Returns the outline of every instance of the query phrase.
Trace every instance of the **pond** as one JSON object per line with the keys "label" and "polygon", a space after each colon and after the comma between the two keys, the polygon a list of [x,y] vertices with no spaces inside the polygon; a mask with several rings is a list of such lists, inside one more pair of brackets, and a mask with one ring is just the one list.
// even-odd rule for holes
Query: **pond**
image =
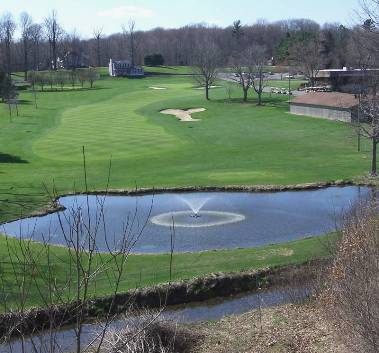
{"label": "pond", "polygon": [[[173,246],[175,252],[196,252],[219,249],[247,248],[291,241],[311,236],[317,236],[333,231],[340,227],[343,215],[358,202],[373,197],[373,190],[367,187],[348,186],[302,191],[270,192],[260,193],[238,192],[223,192],[173,193],[138,196],[106,196],[84,195],[61,197],[58,202],[67,210],[41,217],[33,217],[1,225],[0,231],[10,235],[40,241],[44,240],[54,244],[67,245],[67,234],[72,234],[70,227],[80,217],[86,225],[91,220],[89,227],[96,238],[96,245],[99,251],[105,251],[118,246],[121,239],[127,239],[129,244],[133,244],[132,253],[168,253]],[[86,232],[81,229],[82,235]]]}

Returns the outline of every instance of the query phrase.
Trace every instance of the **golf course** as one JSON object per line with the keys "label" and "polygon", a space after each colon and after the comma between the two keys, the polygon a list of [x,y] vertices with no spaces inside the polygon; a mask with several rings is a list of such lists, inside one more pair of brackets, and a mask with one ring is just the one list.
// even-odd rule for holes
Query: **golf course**
{"label": "golf course", "polygon": [[[233,84],[230,97],[227,91],[229,83],[221,81],[210,92],[211,101],[205,99],[203,90],[198,88],[191,77],[174,75],[150,76],[143,79],[110,78],[103,75],[92,89],[79,87],[38,91],[35,97],[31,90],[21,91],[18,117],[14,108],[10,117],[5,103],[0,113],[0,131],[2,144],[0,154],[0,221],[5,222],[29,215],[47,206],[54,188],[57,195],[85,191],[83,160],[83,146],[85,153],[88,189],[93,191],[106,189],[109,171],[109,189],[125,189],[165,187],[247,185],[287,185],[355,179],[369,171],[369,147],[364,140],[361,153],[356,150],[356,135],[352,127],[343,123],[288,114],[288,97],[279,95],[264,95],[264,106],[256,106],[256,98],[251,91],[248,103],[241,103],[242,90]],[[120,290],[166,282],[170,279],[179,280],[218,271],[230,272],[300,262],[329,255],[320,237],[253,249],[241,249],[179,254],[175,254],[172,264],[172,275],[169,279],[170,256],[165,254],[157,255],[130,255],[126,277],[121,283]],[[51,246],[57,260],[56,278],[65,278],[65,263],[69,256],[65,248]],[[182,121],[175,116],[160,113],[166,109],[199,110],[191,114],[192,121]],[[0,237],[2,261],[9,261],[10,254],[6,249],[17,241]],[[95,295],[108,294],[105,274],[90,291]],[[5,282],[4,294],[12,291],[14,276],[11,270]],[[29,300],[28,305],[40,305],[36,292]],[[42,245],[34,244],[35,251],[46,251]],[[270,86],[282,87],[284,83],[271,81]],[[41,255],[41,266],[46,263]]]}
{"label": "golf course", "polygon": [[[21,91],[18,117],[14,111],[10,120],[7,105],[3,105],[0,115],[0,130],[2,145],[0,155],[0,197],[1,221],[14,219],[45,207],[49,198],[46,189],[51,190],[54,184],[59,194],[84,190],[82,146],[85,146],[89,190],[103,190],[106,186],[110,160],[112,164],[109,189],[220,185],[284,185],[350,179],[363,175],[369,170],[369,147],[364,145],[361,153],[357,152],[355,131],[348,125],[343,123],[290,115],[286,96],[265,96],[263,107],[257,107],[253,93],[247,104],[241,104],[241,91],[237,85],[233,86],[231,99],[228,98],[222,81],[211,92],[211,101],[205,101],[203,90],[194,89],[192,77],[168,76],[156,76],[138,80],[102,77],[93,88],[56,90],[36,93],[38,109],[35,108],[33,92]],[[196,113],[191,116],[201,121],[181,122],[174,116],[160,114],[161,109],[205,108],[204,112]],[[149,87],[167,88],[155,90]]]}

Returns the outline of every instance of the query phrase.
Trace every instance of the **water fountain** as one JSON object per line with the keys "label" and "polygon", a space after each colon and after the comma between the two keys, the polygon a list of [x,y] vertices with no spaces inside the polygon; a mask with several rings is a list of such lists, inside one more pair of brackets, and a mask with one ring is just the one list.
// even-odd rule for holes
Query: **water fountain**
{"label": "water fountain", "polygon": [[175,225],[175,227],[192,228],[211,227],[240,222],[245,220],[245,216],[240,214],[218,211],[202,210],[205,205],[212,198],[208,197],[199,197],[191,198],[179,196],[178,197],[181,201],[188,206],[190,210],[186,211],[178,211],[160,214],[151,218],[151,222],[156,225],[168,227]]}
{"label": "water fountain", "polygon": [[[123,234],[124,226],[128,224],[130,234],[139,234],[143,228],[143,234],[132,250],[136,253],[166,253],[170,251],[170,232],[168,228],[174,224],[178,230],[175,245],[176,252],[195,252],[219,249],[249,248],[270,244],[277,244],[304,238],[304,236],[316,236],[334,231],[342,225],[343,217],[350,208],[358,203],[372,197],[372,188],[349,186],[303,191],[269,192],[262,193],[204,192],[155,194],[152,209],[152,195],[134,196],[107,196],[104,206],[105,228],[98,231],[98,250],[106,252],[109,248],[105,231],[113,237],[116,244],[118,240],[118,234]],[[66,243],[57,214],[56,213],[37,218],[31,217],[0,225],[0,232],[15,237],[31,238],[36,241],[44,241],[48,238],[51,244],[65,245]],[[92,218],[97,216],[99,201],[97,195],[74,195],[62,197],[57,201],[67,209],[61,212],[62,217],[70,217],[71,210],[89,202]],[[64,225],[64,231],[69,232],[68,226]],[[82,212],[85,218],[87,212]]]}
{"label": "water fountain", "polygon": [[183,196],[178,196],[179,199],[187,205],[191,209],[193,213],[192,217],[194,218],[198,218],[202,216],[198,214],[200,211],[211,198],[210,197],[202,198],[192,198],[191,200],[187,198],[181,197]]}

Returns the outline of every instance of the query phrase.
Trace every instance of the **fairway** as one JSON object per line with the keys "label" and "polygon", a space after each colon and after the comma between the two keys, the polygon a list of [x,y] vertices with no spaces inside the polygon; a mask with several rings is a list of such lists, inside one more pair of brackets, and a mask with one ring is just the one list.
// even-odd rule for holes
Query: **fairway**
{"label": "fairway", "polygon": [[[59,193],[84,191],[81,146],[85,146],[88,171],[89,188],[93,190],[105,189],[110,158],[112,162],[110,188],[159,187],[180,186],[266,184],[280,185],[348,179],[363,175],[369,168],[369,148],[365,145],[361,154],[356,151],[356,137],[351,127],[342,123],[289,115],[286,96],[264,96],[265,106],[257,108],[254,96],[246,105],[241,103],[241,91],[238,86],[233,87],[231,100],[227,98],[226,90],[222,81],[216,84],[222,87],[211,89],[211,101],[205,100],[203,91],[194,89],[194,82],[190,77],[168,76],[153,76],[138,81],[119,78],[102,78],[92,89],[39,92],[37,96],[38,109],[34,108],[32,92],[21,92],[20,117],[13,116],[10,122],[5,105],[0,112],[0,138],[2,142],[0,161],[1,195],[1,222],[44,207],[48,199],[44,185],[50,190],[54,183]],[[203,112],[192,114],[193,118],[201,121],[181,123],[176,117],[160,114],[160,110],[172,109],[206,108]],[[163,87],[167,90],[153,90],[149,87]]]}
{"label": "fairway", "polygon": [[[184,253],[174,254],[172,261],[171,280],[178,281],[206,275],[213,272],[223,272],[228,273],[279,266],[284,266],[290,264],[301,264],[309,260],[329,257],[330,244],[335,242],[338,234],[333,233],[317,238],[307,238],[282,244],[264,246],[259,248],[212,251],[196,253]],[[75,277],[75,273],[70,273],[70,253],[66,248],[53,246],[46,248],[39,244],[30,244],[33,252],[40,255],[34,269],[27,271],[25,279],[27,283],[32,283],[27,301],[27,306],[40,306],[43,294],[38,291],[42,289],[42,293],[49,293],[44,273],[48,265],[46,253],[50,253],[53,262],[49,265],[53,267],[58,286],[64,286],[67,276]],[[170,281],[170,254],[160,254],[158,255],[129,255],[124,274],[121,280],[119,291],[124,292],[131,289],[150,286]],[[8,310],[16,304],[19,293],[18,280],[14,275],[13,268],[10,260],[17,262],[17,257],[22,253],[16,239],[0,237],[0,252],[2,277],[0,299],[3,299],[2,295],[8,295]],[[109,276],[115,266],[108,254],[97,254],[93,262],[98,264],[109,260],[111,265],[107,270],[101,271],[91,283],[90,296],[102,296],[111,294],[114,283],[109,280],[114,278]],[[40,289],[36,288],[35,283],[39,283]],[[4,310],[1,301],[0,312]],[[14,268],[18,268],[16,263]]]}

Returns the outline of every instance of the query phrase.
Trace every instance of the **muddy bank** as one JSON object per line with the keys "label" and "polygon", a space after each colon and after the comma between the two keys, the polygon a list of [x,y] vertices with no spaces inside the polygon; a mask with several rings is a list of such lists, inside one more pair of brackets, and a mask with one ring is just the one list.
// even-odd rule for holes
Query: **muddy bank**
{"label": "muddy bank", "polygon": [[84,194],[115,195],[128,195],[133,196],[150,194],[171,193],[205,192],[272,192],[295,191],[314,190],[337,186],[348,186],[355,185],[351,180],[338,180],[333,182],[309,183],[289,185],[238,185],[216,186],[194,186],[178,187],[156,188],[121,189],[111,189],[106,191],[102,190],[75,193],[60,195],[63,196],[68,196],[78,194]]}
{"label": "muddy bank", "polygon": [[243,292],[269,288],[278,285],[302,284],[316,278],[321,268],[327,266],[328,260],[318,260],[304,264],[235,273],[216,273],[186,281],[159,285],[148,288],[134,290],[118,294],[114,297],[110,296],[95,298],[85,303],[74,302],[67,306],[54,306],[43,309],[33,309],[25,313],[11,312],[0,316],[0,337],[15,337],[29,334],[47,329],[57,328],[75,323],[78,305],[83,307],[85,319],[102,319],[108,312],[114,315],[126,312],[131,306],[138,307],[158,308],[164,305],[176,305],[203,301],[218,297],[225,297]]}

